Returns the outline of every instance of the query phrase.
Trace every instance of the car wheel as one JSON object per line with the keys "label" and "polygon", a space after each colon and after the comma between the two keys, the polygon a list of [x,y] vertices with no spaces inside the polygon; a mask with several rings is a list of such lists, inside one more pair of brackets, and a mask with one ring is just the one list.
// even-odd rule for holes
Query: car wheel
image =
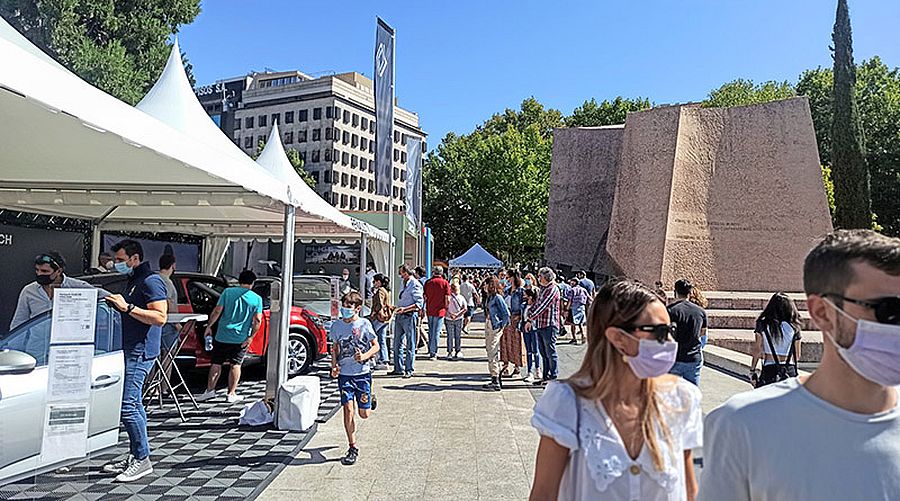
{"label": "car wheel", "polygon": [[288,376],[293,377],[299,375],[305,374],[309,371],[313,358],[311,353],[310,344],[306,336],[301,333],[295,332],[291,332],[289,336],[288,349]]}

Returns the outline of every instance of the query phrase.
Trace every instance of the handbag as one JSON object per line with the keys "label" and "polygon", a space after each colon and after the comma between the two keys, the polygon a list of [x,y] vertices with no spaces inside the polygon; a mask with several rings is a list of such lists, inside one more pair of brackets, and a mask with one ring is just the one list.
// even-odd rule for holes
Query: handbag
{"label": "handbag", "polygon": [[[759,378],[758,377],[756,388],[786,380],[790,377],[796,377],[798,373],[797,368],[797,362],[794,349],[796,340],[796,336],[792,339],[789,352],[783,365],[778,356],[768,328],[762,329],[770,348],[775,364],[763,365]],[[790,364],[793,357],[794,363]]]}

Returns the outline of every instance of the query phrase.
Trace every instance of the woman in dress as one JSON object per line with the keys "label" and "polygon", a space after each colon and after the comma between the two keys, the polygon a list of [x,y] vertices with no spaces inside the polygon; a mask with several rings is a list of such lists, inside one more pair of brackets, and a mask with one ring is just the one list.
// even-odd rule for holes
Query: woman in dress
{"label": "woman in dress", "polygon": [[691,450],[702,445],[702,415],[699,389],[685,380],[666,374],[676,360],[677,345],[672,339],[673,327],[664,304],[651,289],[630,280],[606,283],[599,291],[589,313],[587,350],[581,368],[568,380],[550,383],[535,406],[532,424],[541,434],[531,495],[531,501],[554,500],[694,500],[697,490]]}
{"label": "woman in dress", "polygon": [[[520,329],[520,322],[525,305],[523,283],[517,270],[508,270],[508,286],[504,292],[504,299],[510,311],[510,322],[504,329],[500,347],[500,359],[502,363],[501,377],[514,377],[521,374],[521,368],[525,366],[525,353],[522,335]],[[507,371],[510,364],[514,366],[511,374]]]}
{"label": "woman in dress", "polygon": [[[793,300],[786,293],[780,292],[773,295],[764,310],[757,318],[755,332],[756,344],[751,363],[751,383],[757,388],[797,375],[797,361],[800,357],[801,335],[800,314]],[[756,368],[759,360],[763,360],[762,373],[758,373]],[[775,351],[773,356],[773,346]]]}

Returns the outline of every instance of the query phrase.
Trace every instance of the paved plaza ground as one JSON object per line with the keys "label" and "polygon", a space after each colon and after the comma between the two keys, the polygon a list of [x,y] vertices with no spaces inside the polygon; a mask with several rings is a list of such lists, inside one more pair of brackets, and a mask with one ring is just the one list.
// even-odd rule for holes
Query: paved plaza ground
{"label": "paved plaza ground", "polygon": [[[502,392],[486,392],[479,387],[488,380],[483,342],[475,337],[482,333],[480,326],[473,325],[472,338],[464,339],[464,361],[429,361],[420,356],[416,363],[416,375],[410,379],[387,377],[379,373],[373,378],[380,405],[369,420],[357,419],[360,457],[356,465],[344,467],[339,461],[348,446],[340,413],[318,427],[316,434],[294,461],[263,492],[260,499],[373,500],[427,499],[431,501],[455,499],[521,500],[528,498],[539,436],[530,425],[533,404],[541,392],[519,380],[507,383]],[[735,393],[751,389],[747,383],[707,368],[703,372],[701,386],[704,393],[704,413],[708,411]],[[565,377],[577,369],[584,352],[584,346],[560,344],[561,377]]]}

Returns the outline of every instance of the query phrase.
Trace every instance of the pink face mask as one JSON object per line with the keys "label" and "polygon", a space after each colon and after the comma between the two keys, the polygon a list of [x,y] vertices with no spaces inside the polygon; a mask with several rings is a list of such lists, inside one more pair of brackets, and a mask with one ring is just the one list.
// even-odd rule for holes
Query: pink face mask
{"label": "pink face mask", "polygon": [[883,324],[876,322],[854,318],[831,302],[826,300],[837,311],[848,318],[857,322],[855,341],[848,349],[838,345],[831,333],[823,331],[835,346],[839,354],[848,365],[858,374],[862,377],[877,384],[888,387],[900,385],[900,325]]}
{"label": "pink face mask", "polygon": [[640,379],[646,379],[660,376],[667,373],[673,366],[676,360],[677,352],[677,343],[673,341],[668,341],[661,343],[655,340],[637,338],[624,330],[620,329],[627,336],[638,341],[639,345],[637,356],[633,357],[625,355],[625,360],[635,375]]}

